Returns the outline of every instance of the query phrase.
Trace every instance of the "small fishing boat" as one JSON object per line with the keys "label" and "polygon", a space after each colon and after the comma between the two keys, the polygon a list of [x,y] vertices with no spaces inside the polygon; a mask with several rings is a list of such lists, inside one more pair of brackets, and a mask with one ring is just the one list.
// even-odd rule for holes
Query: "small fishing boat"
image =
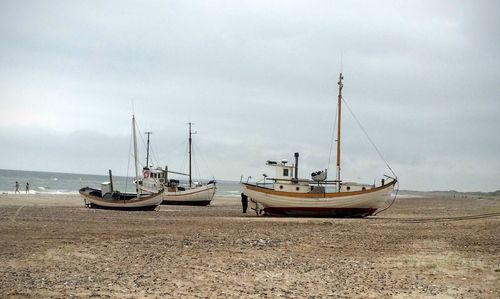
{"label": "small fishing boat", "polygon": [[[327,170],[314,172],[311,175],[311,179],[298,179],[298,163],[299,153],[295,153],[295,164],[289,165],[286,159],[280,162],[272,161],[267,161],[267,165],[275,168],[276,172],[275,178],[268,178],[264,176],[264,184],[241,182],[242,193],[248,197],[250,208],[254,209],[258,215],[320,216],[337,217],[365,217],[381,211],[381,210],[390,206],[390,200],[395,198],[392,194],[398,182],[397,177],[387,163],[385,163],[394,176],[383,176],[380,186],[343,182],[340,177],[340,142],[341,108],[343,81],[343,76],[340,72],[338,86],[339,84],[337,127],[337,145],[336,180],[327,181]],[[266,181],[271,182],[269,187]]]}
{"label": "small fishing boat", "polygon": [[[189,147],[188,151],[189,157],[189,170],[188,174],[169,170],[167,166],[163,169],[160,167],[149,167],[147,166],[143,168],[143,176],[140,182],[142,190],[152,193],[156,193],[160,188],[164,188],[165,190],[161,196],[162,198],[162,204],[171,205],[182,205],[205,206],[210,204],[215,194],[216,188],[216,180],[211,180],[206,184],[202,184],[198,182],[193,182],[192,177],[192,135],[194,134],[191,129],[192,123],[189,123]],[[168,174],[174,174],[188,177],[188,183],[185,185],[181,185],[179,180],[175,179],[168,179]],[[148,144],[146,164],[148,166],[149,148],[149,133],[147,144]]]}
{"label": "small fishing boat", "polygon": [[79,190],[80,195],[82,196],[86,207],[91,208],[126,210],[154,210],[162,203],[161,195],[163,192],[163,188],[159,188],[155,193],[144,193],[139,183],[138,176],[137,148],[135,119],[134,115],[132,119],[135,164],[136,180],[136,193],[123,193],[113,189],[113,183],[111,169],[109,172],[109,182],[105,182],[101,184],[101,190],[89,187],[84,187]]}

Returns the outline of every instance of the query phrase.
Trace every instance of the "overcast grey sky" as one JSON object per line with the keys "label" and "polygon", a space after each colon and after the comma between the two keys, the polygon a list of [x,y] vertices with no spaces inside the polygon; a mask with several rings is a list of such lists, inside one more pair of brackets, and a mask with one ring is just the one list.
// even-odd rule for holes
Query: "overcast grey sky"
{"label": "overcast grey sky", "polygon": [[[154,162],[178,170],[186,167],[187,122],[194,122],[197,163],[201,176],[237,180],[243,175],[258,178],[271,171],[264,164],[267,159],[292,159],[295,150],[301,153],[300,175],[305,178],[313,171],[326,168],[328,164],[337,93],[337,79],[343,57],[344,97],[399,178],[403,189],[428,190],[492,191],[500,188],[500,46],[499,1],[8,1],[2,0],[0,7],[0,168],[11,169],[103,174],[110,168],[117,174],[127,174],[132,102],[140,129],[153,131]],[[344,180],[370,182],[389,172],[348,111],[343,112],[342,168]],[[332,162],[329,176],[335,175]]]}

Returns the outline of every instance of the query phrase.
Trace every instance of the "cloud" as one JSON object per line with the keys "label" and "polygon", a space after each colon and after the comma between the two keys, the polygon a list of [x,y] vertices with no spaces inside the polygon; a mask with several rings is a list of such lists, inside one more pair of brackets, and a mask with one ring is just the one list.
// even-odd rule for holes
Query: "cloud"
{"label": "cloud", "polygon": [[[498,4],[494,2],[367,1],[299,1],[285,4],[280,1],[218,1],[209,3],[182,1],[137,3],[133,1],[92,1],[77,3],[3,1],[0,7],[0,138],[6,142],[0,149],[0,168],[102,173],[113,167],[118,175],[126,172],[121,153],[128,159],[130,116],[135,111],[141,131],[151,130],[157,163],[179,168],[185,165],[186,122],[196,122],[195,144],[210,170],[201,170],[203,176],[238,180],[241,174],[256,177],[267,171],[264,162],[268,159],[292,158],[295,151],[301,152],[301,175],[328,167],[336,103],[338,75],[341,59],[345,76],[344,98],[401,179],[401,188],[423,190],[431,189],[498,190],[500,141],[494,133],[500,129],[499,45],[494,37],[499,36]],[[346,180],[377,181],[388,170],[344,106],[342,145],[343,174]]]}

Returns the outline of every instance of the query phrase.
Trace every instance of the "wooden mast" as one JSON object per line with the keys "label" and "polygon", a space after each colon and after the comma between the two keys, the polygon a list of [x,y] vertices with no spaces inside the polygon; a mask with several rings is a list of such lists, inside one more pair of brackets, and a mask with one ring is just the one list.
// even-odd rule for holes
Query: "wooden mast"
{"label": "wooden mast", "polygon": [[337,122],[338,120],[337,127],[337,150],[336,171],[336,188],[339,193],[340,191],[340,184],[341,180],[340,175],[340,154],[341,122],[341,112],[342,90],[343,86],[342,79],[343,81],[343,76],[342,71],[339,76],[339,80],[338,83],[339,87],[338,100],[338,111]]}

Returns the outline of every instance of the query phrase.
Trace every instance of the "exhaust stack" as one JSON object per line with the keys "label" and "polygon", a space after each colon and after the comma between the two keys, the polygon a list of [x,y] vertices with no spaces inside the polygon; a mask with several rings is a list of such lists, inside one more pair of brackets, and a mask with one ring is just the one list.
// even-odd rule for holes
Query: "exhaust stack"
{"label": "exhaust stack", "polygon": [[297,179],[298,179],[298,160],[299,154],[297,151],[294,155],[295,159],[295,171],[294,178]]}
{"label": "exhaust stack", "polygon": [[114,191],[113,186],[112,172],[110,168],[109,170],[109,174],[110,186],[110,192],[113,192]]}

